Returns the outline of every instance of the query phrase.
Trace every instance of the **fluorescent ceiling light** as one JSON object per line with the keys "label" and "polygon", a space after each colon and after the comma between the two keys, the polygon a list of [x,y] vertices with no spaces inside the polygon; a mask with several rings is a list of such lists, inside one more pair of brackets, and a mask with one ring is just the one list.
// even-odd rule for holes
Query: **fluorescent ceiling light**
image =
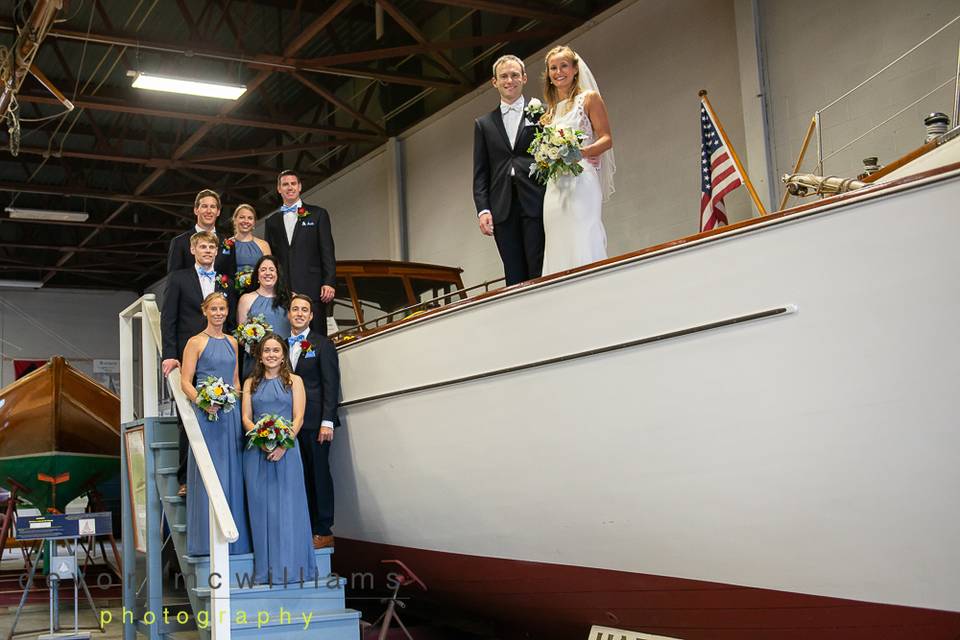
{"label": "fluorescent ceiling light", "polygon": [[208,82],[195,80],[162,76],[140,72],[132,72],[134,78],[132,87],[149,90],[230,100],[235,100],[245,93],[246,89],[245,85],[238,85]]}
{"label": "fluorescent ceiling light", "polygon": [[0,279],[0,288],[18,288],[37,289],[43,287],[43,282],[39,281],[20,280],[10,279]]}
{"label": "fluorescent ceiling light", "polygon": [[83,222],[87,220],[89,216],[86,212],[78,212],[60,211],[40,209],[30,209],[11,207],[6,207],[5,211],[11,219],[24,219],[45,220],[75,222]]}

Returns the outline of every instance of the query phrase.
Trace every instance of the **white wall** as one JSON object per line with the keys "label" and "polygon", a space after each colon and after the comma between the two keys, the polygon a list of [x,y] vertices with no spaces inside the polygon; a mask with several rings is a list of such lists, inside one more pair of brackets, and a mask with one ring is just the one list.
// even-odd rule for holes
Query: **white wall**
{"label": "white wall", "polygon": [[322,205],[331,213],[337,259],[385,259],[389,257],[388,231],[386,222],[388,197],[388,166],[387,155],[381,147],[353,166],[349,172],[344,173],[325,183],[321,192],[315,189],[303,197],[305,201]]}
{"label": "white wall", "polygon": [[[954,0],[920,0],[912,3],[899,0],[878,0],[868,5],[827,0],[809,0],[802,5],[784,0],[768,0],[760,4],[770,88],[773,153],[778,174],[791,172],[813,113],[851,89],[960,14],[960,4]],[[825,153],[834,151],[937,87],[941,82],[955,76],[960,21],[874,81],[823,114]],[[884,165],[923,144],[924,136],[923,116],[937,110],[952,115],[955,86],[953,82],[825,164],[825,174],[855,175],[862,170],[862,158],[876,155]],[[816,146],[812,141],[803,169],[811,171],[816,163]]]}
{"label": "white wall", "polygon": [[138,297],[132,292],[43,289],[39,290],[0,290],[0,352],[3,358],[0,370],[0,388],[14,381],[13,359],[48,359],[55,355],[62,355],[75,368],[89,375],[93,374],[92,359],[119,359],[118,314]]}
{"label": "white wall", "polygon": [[[611,256],[696,233],[699,213],[699,89],[705,89],[735,148],[747,163],[736,20],[741,20],[740,39],[752,35],[749,11],[735,17],[734,0],[626,0],[557,42],[568,43],[585,57],[596,76],[610,113],[617,157],[616,193],[603,210]],[[955,0],[921,0],[913,4],[884,0],[865,13],[859,5],[816,0],[801,7],[785,0],[759,2],[766,58],[775,180],[792,165],[811,114],[946,22],[956,10]],[[406,198],[410,260],[463,266],[465,283],[471,284],[503,275],[494,242],[478,232],[472,198],[472,120],[497,106],[497,93],[489,87],[476,90],[401,136],[405,144]],[[387,227],[390,204],[383,151],[379,150],[363,162],[313,189],[305,198],[331,210],[339,258],[388,258]],[[935,86],[955,71],[957,28],[897,73],[902,81],[864,93],[857,103],[827,113],[828,137],[863,131]],[[863,156],[879,154],[885,162],[922,142],[922,126],[916,116],[904,116],[904,125],[867,145],[851,151],[856,171]],[[747,191],[741,188],[726,198],[731,221],[753,215]],[[529,59],[527,96],[539,95],[544,50]],[[917,114],[937,110],[950,111],[950,88],[914,109]],[[762,130],[760,119],[751,115],[746,126]],[[836,163],[827,165],[827,170],[840,172]]]}

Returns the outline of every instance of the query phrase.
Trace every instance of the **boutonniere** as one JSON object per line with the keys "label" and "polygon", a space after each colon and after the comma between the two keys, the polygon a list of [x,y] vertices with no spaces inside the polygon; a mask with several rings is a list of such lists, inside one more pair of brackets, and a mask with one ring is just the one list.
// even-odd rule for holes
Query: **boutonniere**
{"label": "boutonniere", "polygon": [[300,206],[302,207],[299,207],[296,214],[298,219],[302,220],[308,216],[309,216],[309,213],[304,206]]}
{"label": "boutonniere", "polygon": [[524,110],[527,117],[533,124],[538,125],[540,119],[545,112],[545,109],[541,101],[536,98],[532,98]]}
{"label": "boutonniere", "polygon": [[308,340],[304,339],[300,341],[301,355],[306,358],[315,357],[315,351],[313,345]]}
{"label": "boutonniere", "polygon": [[235,245],[235,241],[233,237],[227,238],[223,241],[222,246],[222,255],[229,255],[234,247]]}
{"label": "boutonniere", "polygon": [[217,282],[220,288],[224,289],[228,289],[230,286],[230,281],[229,277],[225,274],[221,274],[216,277]]}

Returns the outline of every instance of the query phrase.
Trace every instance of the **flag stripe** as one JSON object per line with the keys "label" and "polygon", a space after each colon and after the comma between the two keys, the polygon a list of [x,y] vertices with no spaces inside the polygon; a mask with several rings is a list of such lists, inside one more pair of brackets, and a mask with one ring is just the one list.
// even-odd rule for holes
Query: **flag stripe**
{"label": "flag stripe", "polygon": [[700,213],[701,231],[705,231],[728,223],[723,199],[726,195],[743,184],[743,177],[732,159],[731,153],[724,142],[712,114],[706,107],[706,103],[701,99],[701,196]]}

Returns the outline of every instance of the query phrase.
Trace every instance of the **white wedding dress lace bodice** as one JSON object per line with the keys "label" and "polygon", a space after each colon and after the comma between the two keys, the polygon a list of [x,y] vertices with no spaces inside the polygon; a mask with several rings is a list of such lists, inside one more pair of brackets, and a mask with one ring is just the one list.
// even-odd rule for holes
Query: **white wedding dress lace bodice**
{"label": "white wedding dress lace bodice", "polygon": [[[545,275],[570,269],[606,258],[606,235],[601,219],[602,193],[598,169],[584,159],[580,163],[584,170],[579,176],[563,176],[548,182],[545,193],[543,215],[544,220],[545,242],[543,269]],[[584,109],[585,93],[574,97],[572,105],[565,99],[557,105],[557,112],[550,126],[557,128],[574,128],[585,132],[584,147],[595,140],[592,124]]]}

